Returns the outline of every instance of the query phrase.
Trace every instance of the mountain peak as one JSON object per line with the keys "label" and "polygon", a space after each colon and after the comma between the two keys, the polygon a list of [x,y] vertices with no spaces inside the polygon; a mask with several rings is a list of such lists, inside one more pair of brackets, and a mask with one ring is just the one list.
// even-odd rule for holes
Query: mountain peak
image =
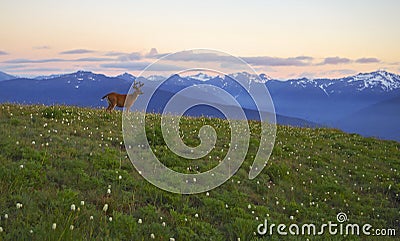
{"label": "mountain peak", "polygon": [[189,78],[201,81],[207,81],[213,78],[213,77],[204,73],[201,72],[197,73],[198,74],[188,76],[188,78]]}
{"label": "mountain peak", "polygon": [[91,71],[79,70],[74,73],[81,74],[86,74],[93,73]]}
{"label": "mountain peak", "polygon": [[266,81],[271,80],[273,79],[265,74],[255,75],[257,74],[251,74],[247,72],[239,72],[237,73],[229,74],[229,76],[235,79],[240,80],[245,80],[250,82],[263,83],[268,82]]}
{"label": "mountain peak", "polygon": [[136,80],[136,77],[129,73],[125,72],[124,73],[116,76],[116,78],[118,78],[129,81],[133,81]]}
{"label": "mountain peak", "polygon": [[272,80],[272,77],[269,76],[263,73],[259,75],[260,79],[266,81]]}
{"label": "mountain peak", "polygon": [[389,91],[400,88],[400,76],[393,73],[388,72],[384,70],[378,70],[373,72],[367,73],[360,73],[354,76],[348,78],[348,82],[351,83],[351,82],[355,82],[359,84],[359,86],[358,90],[363,90],[369,88],[378,88],[385,91]]}

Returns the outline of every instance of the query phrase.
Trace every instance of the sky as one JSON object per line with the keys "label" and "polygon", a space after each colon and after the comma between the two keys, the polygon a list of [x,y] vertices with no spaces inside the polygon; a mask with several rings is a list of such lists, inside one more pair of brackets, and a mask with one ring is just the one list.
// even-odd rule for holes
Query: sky
{"label": "sky", "polygon": [[[0,71],[19,76],[32,76],[74,72],[78,70],[86,70],[109,75],[115,75],[125,72],[137,75],[149,64],[165,54],[201,48],[221,51],[241,58],[248,63],[259,73],[264,73],[274,78],[283,79],[303,77],[315,78],[322,77],[339,77],[381,69],[400,74],[400,13],[400,0],[337,0],[333,1],[303,0],[256,0],[252,1],[226,0],[179,1],[175,0],[162,1],[106,0],[73,0],[65,1],[43,0],[2,0],[0,4],[0,28],[2,32],[0,39]],[[174,73],[173,65],[189,60],[183,59],[168,62],[169,68],[165,68],[154,74]],[[234,66],[230,66],[228,72],[241,72]],[[220,64],[210,60],[209,66]]]}

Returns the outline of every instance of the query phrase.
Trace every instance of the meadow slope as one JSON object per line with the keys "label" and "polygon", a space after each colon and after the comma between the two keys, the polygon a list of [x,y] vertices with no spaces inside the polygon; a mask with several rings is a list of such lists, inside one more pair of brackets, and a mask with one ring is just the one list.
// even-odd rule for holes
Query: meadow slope
{"label": "meadow slope", "polygon": [[[0,240],[151,240],[171,240],[249,240],[281,240],[278,234],[262,236],[256,234],[257,226],[266,219],[271,223],[295,224],[313,223],[317,225],[336,220],[338,212],[345,212],[351,223],[369,223],[375,228],[394,228],[398,237],[400,233],[400,143],[369,138],[332,129],[319,128],[315,129],[278,126],[275,147],[267,166],[259,176],[252,180],[248,180],[248,172],[259,141],[259,122],[249,122],[252,132],[248,154],[241,168],[228,182],[210,192],[193,195],[182,195],[165,192],[150,184],[135,170],[127,156],[121,132],[121,111],[110,114],[100,110],[63,106],[25,106],[10,104],[0,104],[0,232]],[[214,126],[219,138],[213,151],[201,160],[188,161],[175,155],[165,147],[159,123],[160,115],[148,114],[146,123],[148,139],[157,156],[172,169],[189,173],[202,172],[215,166],[225,156],[230,138],[229,126],[225,120],[202,118],[181,118],[181,134],[185,143],[192,146],[199,144],[198,129],[205,124]],[[326,234],[322,236],[287,236],[288,240],[355,240],[361,238],[354,235],[343,236]],[[363,235],[361,239],[374,239]]]}

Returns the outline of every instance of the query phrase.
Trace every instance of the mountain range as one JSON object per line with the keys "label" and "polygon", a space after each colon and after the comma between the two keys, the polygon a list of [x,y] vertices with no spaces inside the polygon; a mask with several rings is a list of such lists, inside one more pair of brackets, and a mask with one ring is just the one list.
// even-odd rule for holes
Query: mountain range
{"label": "mountain range", "polygon": [[[259,119],[253,99],[239,83],[245,84],[254,89],[266,85],[272,98],[277,116],[278,124],[301,126],[324,126],[338,128],[348,132],[352,132],[375,137],[400,141],[400,85],[400,75],[381,70],[369,73],[360,73],[356,75],[337,79],[329,79],[325,78],[315,79],[301,78],[282,81],[273,79],[266,74],[254,75],[244,72],[231,74],[223,76],[210,76],[204,73],[188,76],[172,75],[167,78],[162,76],[136,77],[128,73],[112,77],[87,71],[80,71],[69,74],[56,74],[31,78],[19,78],[0,72],[0,102],[11,102],[27,104],[43,104],[47,105],[60,104],[93,107],[97,108],[107,106],[99,99],[105,94],[112,91],[126,93],[135,79],[145,84],[142,89],[145,94],[153,92],[157,88],[146,111],[153,112],[161,112],[170,98],[180,91],[191,86],[199,86],[206,84],[224,90],[234,97],[246,114],[247,118]],[[201,93],[201,88],[198,93],[183,93],[180,101],[185,102],[200,100],[206,104],[211,104],[222,108],[234,108],[231,103],[217,94]],[[204,115],[216,117],[224,117],[220,111],[201,105],[188,110],[186,114],[195,116]],[[140,99],[135,106],[140,106]],[[232,109],[233,112],[239,111]]]}

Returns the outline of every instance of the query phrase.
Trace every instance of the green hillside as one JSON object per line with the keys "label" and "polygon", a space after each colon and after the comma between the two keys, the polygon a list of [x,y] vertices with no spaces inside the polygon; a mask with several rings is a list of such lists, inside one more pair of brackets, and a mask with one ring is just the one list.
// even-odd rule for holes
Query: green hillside
{"label": "green hillside", "polygon": [[[161,190],[147,182],[134,168],[127,157],[121,131],[121,112],[107,113],[101,110],[59,106],[54,107],[1,104],[0,109],[0,240],[239,240],[282,240],[275,230],[273,236],[256,234],[258,225],[268,218],[268,223],[298,224],[313,223],[318,226],[331,221],[337,223],[336,215],[341,212],[346,213],[350,223],[364,224],[369,223],[375,228],[394,228],[398,238],[400,234],[400,143],[367,138],[333,129],[313,129],[278,126],[275,147],[267,166],[259,176],[252,180],[248,180],[248,172],[259,141],[259,122],[250,122],[252,134],[247,158],[237,173],[225,184],[207,193],[192,195],[178,195]],[[148,138],[156,154],[166,165],[175,170],[190,173],[203,172],[213,167],[224,158],[230,138],[227,122],[219,119],[197,118],[181,118],[181,133],[185,143],[192,146],[199,144],[198,131],[205,123],[214,126],[219,138],[213,151],[205,158],[195,161],[189,161],[176,156],[166,148],[161,135],[160,115],[148,114],[146,123]],[[304,235],[284,237],[290,240],[342,240],[373,239],[377,237],[349,235],[330,235],[326,232],[323,236]]]}

